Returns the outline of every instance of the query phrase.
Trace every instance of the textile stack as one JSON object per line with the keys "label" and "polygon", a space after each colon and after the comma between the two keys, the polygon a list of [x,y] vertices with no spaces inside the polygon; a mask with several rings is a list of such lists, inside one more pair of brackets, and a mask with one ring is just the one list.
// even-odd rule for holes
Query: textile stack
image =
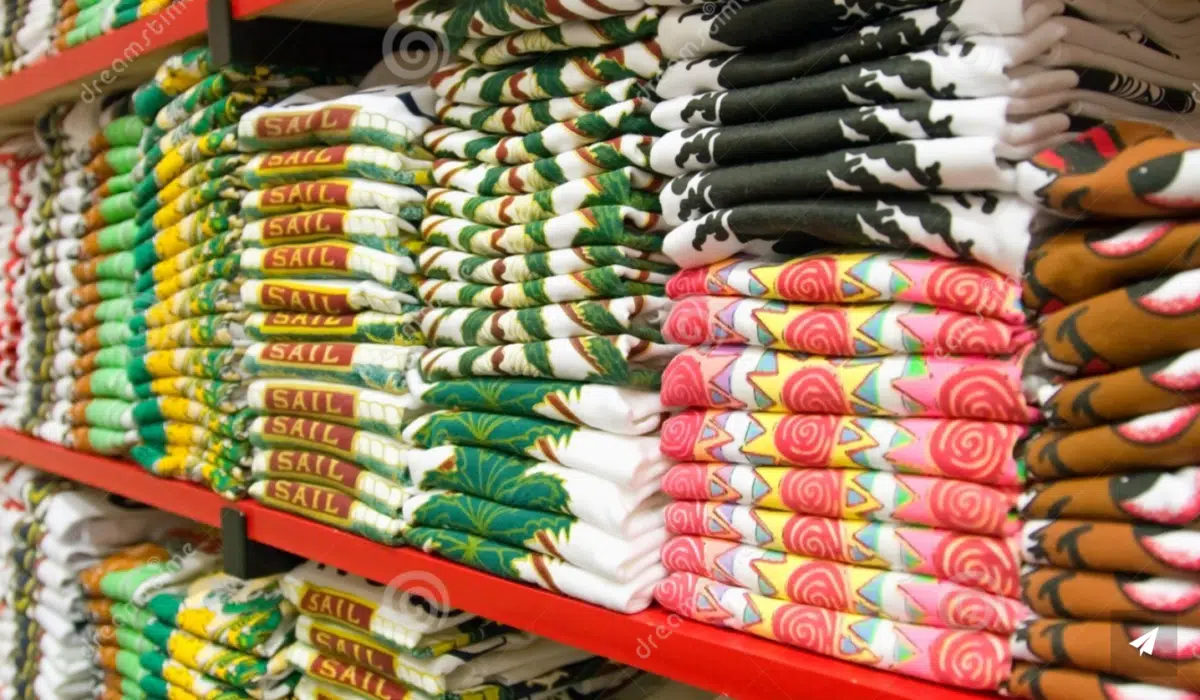
{"label": "textile stack", "polygon": [[128,97],[114,102],[101,113],[100,130],[91,137],[87,152],[93,157],[79,174],[77,187],[89,195],[76,225],[78,260],[73,269],[76,287],[72,299],[77,305],[66,319],[67,326],[75,335],[72,348],[77,357],[71,368],[72,378],[60,380],[58,396],[68,396],[72,402],[66,420],[71,427],[69,444],[76,449],[105,454],[123,454],[136,439],[132,411],[135,394],[125,369],[131,356],[127,343],[132,337],[128,322],[134,311],[133,294],[135,271],[132,249],[136,240],[131,172],[140,158],[137,142],[143,130],[140,120],[129,112]]}
{"label": "textile stack", "polygon": [[51,51],[54,28],[59,16],[61,0],[25,0],[20,2],[7,2],[0,10],[0,76],[19,70]]}
{"label": "textile stack", "polygon": [[[1021,363],[1034,334],[1024,321],[1016,275],[1035,209],[1015,196],[1014,160],[1066,138],[1073,121],[1060,113],[1018,120],[1012,116],[1012,44],[1033,39],[978,37],[932,46],[960,29],[1024,31],[1019,8],[1001,12],[968,0],[909,11],[923,2],[882,2],[853,12],[839,3],[766,1],[711,11],[672,8],[660,20],[659,41],[673,62],[657,85],[665,100],[651,114],[656,124],[671,131],[653,147],[654,167],[677,176],[661,192],[663,216],[673,226],[663,248],[683,269],[666,287],[675,302],[662,329],[666,341],[692,346],[672,360],[663,377],[662,403],[688,409],[665,421],[661,452],[680,461],[662,481],[668,495],[667,528],[675,537],[662,551],[671,576],[655,590],[658,602],[681,615],[784,642],[813,652],[963,688],[995,691],[1012,669],[1008,638],[1029,612],[1020,600],[1016,506],[1025,468],[1013,455],[1040,416],[1022,396]],[[994,235],[1011,228],[1012,245]]]}
{"label": "textile stack", "polygon": [[[9,540],[8,564],[13,567],[5,597],[14,614],[5,630],[14,647],[6,668],[6,686],[17,698],[91,698],[102,682],[94,656],[97,630],[90,620],[95,601],[90,599],[82,572],[133,542],[168,531],[183,522],[175,516],[157,511],[23,467],[5,467],[4,495],[24,508],[3,511],[5,538]],[[7,679],[9,669],[16,673]]]}
{"label": "textile stack", "polygon": [[347,574],[310,561],[284,576],[283,587],[288,599],[300,611],[295,642],[287,652],[292,664],[305,675],[295,690],[299,699],[413,697],[459,700],[500,697],[510,700],[529,698],[587,698],[627,683],[640,676],[637,670],[459,610],[445,608],[425,598]]}
{"label": "textile stack", "polygon": [[[88,168],[93,156],[91,142],[102,120],[112,116],[111,104],[81,102],[54,108],[40,118],[35,132],[43,152],[36,168],[37,187],[26,222],[17,237],[17,248],[26,258],[16,285],[18,304],[23,316],[23,336],[18,346],[18,387],[14,415],[15,424],[28,433],[55,443],[87,449],[89,431],[73,432],[70,421],[77,388],[75,368],[82,355],[73,323],[75,311],[99,301],[97,285],[80,286],[76,275],[88,266],[79,262],[83,247],[81,239],[87,230],[85,213],[93,207],[92,178]],[[99,444],[107,444],[111,435],[97,436]]]}
{"label": "textile stack", "polygon": [[154,78],[134,93],[135,112],[147,125],[140,144],[144,156],[134,170],[137,234],[134,256],[138,273],[131,345],[135,353],[127,369],[140,401],[133,411],[142,442],[130,454],[145,468],[159,475],[200,482],[232,498],[244,493],[252,455],[246,433],[254,414],[248,409],[241,367],[243,310],[239,261],[242,197],[248,190],[241,171],[251,157],[238,151],[237,121],[253,107],[313,85],[308,71],[239,66],[213,67],[207,49],[192,49],[165,61]]}
{"label": "textile stack", "polygon": [[400,434],[420,402],[409,393],[404,376],[424,350],[417,317],[416,272],[424,194],[432,163],[420,142],[432,101],[429,89],[385,86],[366,89],[320,88],[299,93],[272,106],[257,108],[243,117],[237,131],[243,148],[256,153],[244,168],[244,180],[254,189],[243,198],[241,271],[247,278],[240,291],[249,314],[244,333],[256,342],[246,350],[242,364],[250,408],[260,415],[248,429],[255,449],[250,495],[262,503],[388,544],[402,542],[400,510],[405,494],[407,448]]}
{"label": "textile stack", "polygon": [[1196,634],[1200,535],[1194,528],[1200,510],[1200,403],[1200,324],[1200,226],[1188,218],[1200,213],[1200,143],[1180,140],[1158,127],[1126,122],[1097,127],[1071,142],[1020,165],[1022,193],[1032,201],[1072,220],[1071,229],[1035,240],[1024,277],[1024,303],[1027,313],[1038,316],[1038,342],[1025,365],[1025,386],[1047,417],[1047,429],[1027,442],[1023,454],[1031,483],[1022,498],[1022,555],[1029,566],[1022,578],[1023,597],[1038,616],[1021,626],[1013,640],[1015,668],[1006,690],[1016,696],[1052,700],[1089,700],[1119,696],[1151,699],[1189,697],[1200,682],[1200,664],[1191,648]]}
{"label": "textile stack", "polygon": [[22,335],[22,318],[24,314],[18,303],[17,285],[23,274],[26,256],[18,244],[19,235],[26,224],[26,214],[35,191],[35,170],[38,151],[37,143],[31,135],[10,138],[0,144],[0,195],[5,206],[0,207],[0,257],[2,261],[3,281],[0,285],[0,424],[8,425],[10,421],[8,408],[16,398],[18,344]]}
{"label": "textile stack", "polygon": [[[53,46],[56,51],[62,51],[98,37],[108,32],[165,9],[171,4],[173,0],[66,0],[62,5],[58,22],[54,27]],[[161,33],[163,25],[168,24],[176,18],[176,12],[171,11],[154,20],[147,28],[157,34]]]}
{"label": "textile stack", "polygon": [[442,34],[456,60],[432,75],[440,126],[425,133],[425,145],[437,158],[422,229],[420,298],[427,306],[421,322],[429,349],[408,384],[433,411],[410,423],[404,437],[421,448],[408,454],[414,492],[404,506],[408,542],[468,565],[624,612],[637,612],[650,604],[652,586],[665,575],[657,553],[665,538],[658,481],[666,467],[655,437],[663,411],[656,394],[661,371],[677,348],[663,343],[658,325],[667,303],[663,287],[674,268],[662,254],[657,195],[663,180],[645,170],[657,130],[649,123],[645,83],[660,74],[662,61],[654,36],[659,12],[638,0],[538,4],[490,0],[454,6],[422,1],[399,3],[401,24]]}
{"label": "textile stack", "polygon": [[213,572],[221,558],[213,549],[215,533],[169,540],[165,547],[144,545],[133,549],[142,553],[157,549],[170,559],[132,561],[128,565],[95,572],[91,583],[111,601],[107,607],[112,623],[99,631],[98,659],[106,674],[104,698],[249,698],[271,700],[290,697],[298,679],[288,663],[286,650],[295,622],[295,610],[283,599],[278,576],[244,580]]}

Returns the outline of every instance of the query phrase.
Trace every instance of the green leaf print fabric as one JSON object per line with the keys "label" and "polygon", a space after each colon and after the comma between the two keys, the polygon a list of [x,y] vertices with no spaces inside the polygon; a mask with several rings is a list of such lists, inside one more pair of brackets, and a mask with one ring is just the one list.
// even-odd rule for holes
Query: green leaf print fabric
{"label": "green leaf print fabric", "polygon": [[579,0],[565,0],[553,4],[524,2],[520,0],[472,0],[468,2],[450,3],[439,0],[403,0],[395,5],[399,13],[398,21],[400,25],[417,27],[438,32],[454,39],[501,37],[531,29],[554,27],[573,20],[595,20],[630,14],[644,9],[645,3],[640,0],[607,0],[603,2]]}
{"label": "green leaf print fabric", "polygon": [[186,319],[148,330],[131,338],[128,342],[128,347],[140,350],[164,350],[188,347],[232,347],[241,341],[241,326],[247,314],[241,313],[213,315]]}
{"label": "green leaf print fabric", "polygon": [[346,315],[356,311],[371,310],[386,314],[401,315],[407,312],[410,306],[420,302],[414,294],[388,288],[374,281],[342,281],[277,279],[279,280],[248,280],[241,285],[241,298],[247,308],[269,311],[287,311],[313,313],[333,316]]}
{"label": "green leaf print fabric", "polygon": [[483,66],[502,66],[538,57],[544,53],[627,44],[639,39],[652,38],[657,31],[660,9],[651,7],[632,14],[605,18],[592,21],[577,20],[541,29],[533,29],[498,39],[478,39],[466,41],[457,49],[456,54],[462,60]]}
{"label": "green leaf print fabric", "polygon": [[575,95],[614,81],[630,78],[650,79],[660,75],[665,64],[661,50],[654,39],[644,39],[620,46],[596,48],[579,48],[542,54],[526,63],[496,68],[465,62],[452,64],[437,71],[428,80],[439,96],[459,103],[484,105],[505,104],[519,104],[528,101]]}
{"label": "green leaf print fabric", "polygon": [[430,212],[496,226],[529,223],[601,205],[624,205],[647,212],[657,212],[659,208],[657,193],[666,180],[634,168],[625,168],[574,181],[532,194],[493,197],[477,196],[454,190],[439,188],[430,189],[426,202]]}
{"label": "green leaf print fabric", "polygon": [[425,134],[425,143],[435,156],[462,161],[474,161],[494,166],[527,164],[576,151],[591,144],[608,141],[626,135],[660,135],[663,131],[650,121],[645,101],[635,99],[615,104],[563,121],[548,125],[543,129],[526,134],[500,135],[452,126],[443,126],[432,129]]}
{"label": "green leaf print fabric", "polygon": [[472,254],[444,247],[426,247],[418,256],[419,270],[422,275],[435,279],[445,279],[483,284],[497,284],[532,281],[558,275],[571,274],[612,266],[624,267],[669,275],[677,271],[677,267],[663,254],[643,251],[628,247],[608,245],[576,247],[497,258]]}
{"label": "green leaf print fabric", "polygon": [[656,431],[666,413],[658,392],[576,382],[502,378],[478,378],[425,382],[418,371],[409,371],[407,388],[424,403],[435,408],[498,413],[554,420],[623,435],[645,435]]}
{"label": "green leaf print fabric", "polygon": [[144,309],[143,314],[131,320],[129,325],[136,333],[149,328],[157,328],[189,318],[242,311],[243,305],[240,282],[232,280],[216,279],[180,291],[165,300],[153,303],[156,299],[152,293],[139,296],[135,301],[135,308]]}
{"label": "green leaf print fabric", "polygon": [[577,338],[600,335],[627,335],[655,342],[663,342],[659,323],[670,303],[664,296],[637,296],[612,299],[602,299],[513,310],[499,310],[443,307],[426,309],[421,318],[421,326],[430,346],[491,346],[542,341],[558,338]]}
{"label": "green leaf print fabric", "polygon": [[[154,677],[184,690],[202,700],[236,700],[252,697],[246,693],[189,668],[177,661],[160,652],[143,652],[138,657],[140,665]],[[156,694],[159,690],[158,684],[144,680],[139,682],[150,694]]]}
{"label": "green leaf print fabric", "polygon": [[327,177],[358,177],[406,186],[430,184],[431,161],[416,159],[377,146],[355,145],[338,145],[258,154],[243,168],[243,177],[250,187],[260,189],[275,185],[287,184]]}
{"label": "green leaf print fabric", "polygon": [[417,305],[403,306],[399,315],[369,311],[338,315],[298,312],[259,312],[251,314],[245,321],[245,332],[250,338],[260,341],[357,342],[412,346],[424,346],[425,341],[419,325],[419,318],[422,308]]}
{"label": "green leaf print fabric", "polygon": [[624,488],[636,489],[650,483],[657,483],[672,461],[661,454],[657,436],[622,436],[551,420],[469,411],[451,411],[441,410],[417,417],[405,428],[403,436],[408,443],[426,448],[448,445],[479,447],[557,464],[589,473],[612,482]]}
{"label": "green leaf print fabric", "polygon": [[219,445],[202,451],[190,446],[175,446],[140,444],[130,447],[130,457],[142,468],[158,476],[201,484],[225,498],[235,500],[245,495],[247,487],[246,469],[241,465],[230,461],[218,454],[223,448]]}
{"label": "green leaf print fabric", "polygon": [[412,450],[409,455],[409,475],[414,487],[423,491],[444,490],[468,494],[493,502],[518,508],[572,516],[601,530],[631,540],[663,527],[663,509],[667,501],[658,494],[658,483],[650,482],[636,489],[629,489],[583,471],[482,448],[444,445],[427,450]]}
{"label": "green leaf print fabric", "polygon": [[243,360],[243,367],[247,375],[259,379],[271,378],[317,380],[396,394],[407,394],[406,378],[410,369],[416,368],[425,348],[382,344],[329,342],[299,343],[278,342],[274,343],[257,343],[247,348]]}
{"label": "green leaf print fabric", "polygon": [[649,389],[657,389],[661,381],[661,374],[672,357],[682,350],[681,346],[655,343],[628,335],[556,339],[537,342],[484,347],[440,348],[431,349],[420,359],[421,375],[428,381],[471,377],[504,376],[570,380]]}
{"label": "green leaf print fabric", "polygon": [[160,65],[151,79],[137,88],[133,93],[131,100],[134,111],[140,122],[145,123],[152,121],[156,113],[174,97],[182,93],[212,72],[211,55],[206,47],[197,47],[169,57]]}
{"label": "green leaf print fabric", "polygon": [[160,207],[154,200],[148,202],[138,212],[138,223],[150,221],[157,230],[161,230],[179,222],[188,215],[215,201],[223,200],[240,201],[247,188],[241,176],[236,174],[223,176],[203,183],[185,191],[169,203]]}
{"label": "green leaf print fabric", "polygon": [[450,216],[430,215],[421,224],[421,237],[432,246],[442,247],[491,258],[551,251],[583,246],[621,246],[645,252],[658,253],[662,250],[661,232],[665,230],[658,215],[621,205],[602,205],[574,211],[542,220],[499,227]]}
{"label": "green leaf print fabric", "polygon": [[348,210],[324,208],[298,214],[278,216],[250,222],[241,230],[241,242],[248,247],[259,248],[340,240],[394,254],[411,254],[418,232],[414,224],[394,214],[376,209],[358,209]]}
{"label": "green leaf print fabric", "polygon": [[268,659],[261,659],[237,650],[228,648],[196,636],[184,630],[175,629],[154,618],[141,629],[142,635],[172,659],[192,670],[210,676],[214,679],[232,686],[243,689],[253,697],[275,697],[280,694],[272,691],[278,683],[293,672],[282,653]]}
{"label": "green leaf print fabric", "polygon": [[223,573],[215,573],[193,580],[184,587],[155,595],[146,606],[161,621],[205,639],[264,658],[274,656],[285,644],[296,619],[297,610],[284,596],[281,586],[282,575],[243,580]]}
{"label": "green leaf print fabric", "polygon": [[407,483],[407,455],[412,446],[390,437],[340,424],[299,417],[271,415],[259,417],[250,427],[250,442],[257,449],[292,449],[320,452],[353,463],[397,484]]}
{"label": "green leaf print fabric", "polygon": [[269,507],[291,513],[350,533],[357,534],[384,545],[396,545],[403,542],[404,521],[381,513],[340,490],[305,482],[271,479],[252,483],[249,488],[249,494],[256,500]]}
{"label": "green leaf print fabric", "polygon": [[250,156],[246,154],[234,154],[217,157],[194,164],[170,182],[160,187],[151,179],[141,180],[134,190],[134,197],[139,209],[154,203],[159,207],[165,206],[189,190],[199,186],[206,182],[234,174],[249,161]]}
{"label": "green leaf print fabric", "polygon": [[[136,288],[142,291],[169,281],[200,264],[212,261],[236,256],[242,248],[239,231],[234,230],[220,233],[198,244],[185,249],[170,256],[160,256],[153,246],[154,240],[140,245],[135,250],[136,262],[142,274],[136,282]],[[186,285],[176,281],[175,286],[178,290]]]}
{"label": "green leaf print fabric", "polygon": [[637,579],[644,571],[659,564],[658,550],[668,537],[664,528],[650,531],[636,537],[618,538],[571,516],[513,507],[466,494],[443,491],[423,491],[412,495],[403,503],[405,522],[415,527],[429,527],[464,532],[525,549],[554,556],[600,577],[621,583]]}
{"label": "green leaf print fabric", "polygon": [[649,165],[649,155],[655,139],[649,136],[624,135],[607,141],[601,141],[550,157],[519,165],[506,165],[496,166],[461,160],[445,159],[437,161],[433,170],[433,179],[437,185],[489,196],[539,192],[574,180],[630,166],[646,169]]}
{"label": "green leaf print fabric", "polygon": [[[236,280],[241,272],[241,263],[239,255],[235,253],[230,256],[198,263],[183,270],[178,274],[141,292],[137,298],[137,305],[139,309],[147,308],[160,301],[165,301],[177,295],[211,282]],[[150,275],[143,275],[139,281],[148,279]]]}
{"label": "green leaf print fabric", "polygon": [[297,245],[281,245],[268,248],[251,248],[242,252],[240,258],[241,271],[248,277],[266,279],[279,278],[329,280],[345,279],[374,281],[388,288],[408,292],[415,289],[414,275],[417,271],[415,254],[407,250],[398,255],[343,241],[327,241]]}
{"label": "green leaf print fabric", "polygon": [[554,557],[458,531],[423,527],[411,527],[406,532],[406,539],[412,545],[454,561],[501,577],[533,584],[556,593],[590,602],[623,613],[639,612],[649,606],[654,585],[666,575],[661,566],[652,566],[637,580],[619,584],[581,569]]}
{"label": "green leaf print fabric", "polygon": [[645,295],[665,296],[665,284],[670,278],[669,274],[636,269],[618,265],[612,265],[522,282],[492,285],[444,280],[425,280],[419,283],[419,293],[424,302],[431,306],[490,308],[527,308],[587,299]]}
{"label": "green leaf print fabric", "polygon": [[378,476],[349,462],[314,451],[280,449],[257,451],[251,468],[251,478],[256,481],[274,479],[309,484],[337,491],[356,500],[389,517],[398,518],[407,492],[405,487]]}
{"label": "green leaf print fabric", "polygon": [[[438,121],[447,126],[499,135],[529,134],[540,131],[557,123],[570,121],[618,103],[641,99],[642,104],[634,105],[634,112],[649,115],[652,105],[646,98],[649,93],[646,81],[631,78],[612,82],[572,96],[532,101],[514,105],[495,105],[485,106],[461,104],[440,97],[435,106]],[[500,46],[509,46],[508,40],[500,41]]]}
{"label": "green leaf print fabric", "polygon": [[225,381],[202,379],[185,376],[173,376],[153,379],[134,385],[134,390],[137,397],[146,399],[158,396],[184,398],[198,403],[223,413],[233,413],[247,406],[244,385],[239,381]]}
{"label": "green leaf print fabric", "polygon": [[223,128],[187,139],[156,162],[146,157],[140,161],[133,172],[135,179],[151,178],[162,187],[179,176],[194,164],[217,156],[237,154],[236,125]]}
{"label": "green leaf print fabric", "polygon": [[167,420],[160,423],[141,425],[136,428],[136,433],[144,442],[154,445],[208,449],[227,461],[243,465],[249,465],[252,454],[249,443],[245,440],[224,437],[201,426],[184,422]]}
{"label": "green leaf print fabric", "polygon": [[246,378],[241,369],[242,352],[234,349],[208,348],[188,348],[172,350],[151,351],[134,358],[128,368],[130,382],[134,384],[149,382],[153,379],[172,377],[192,377],[200,379],[215,379],[227,381],[239,381]]}
{"label": "green leaf print fabric", "polygon": [[353,426],[385,435],[398,435],[413,413],[420,405],[419,400],[407,393],[397,394],[347,386],[341,383],[294,379],[256,379],[248,386],[247,394],[250,407],[264,414],[297,416]]}
{"label": "green leaf print fabric", "polygon": [[424,214],[424,191],[418,188],[364,179],[327,177],[310,179],[302,182],[275,186],[247,193],[242,200],[241,213],[248,221],[321,209],[374,209],[383,211],[411,222],[419,222]]}
{"label": "green leaf print fabric", "polygon": [[136,250],[147,248],[154,251],[154,255],[140,252],[135,254],[139,264],[139,270],[144,270],[159,261],[167,260],[219,234],[237,229],[241,223],[237,215],[237,202],[222,200],[213,203],[189,215],[176,224],[158,232],[153,226],[139,228],[139,246]]}
{"label": "green leaf print fabric", "polygon": [[150,425],[167,421],[190,423],[201,427],[214,434],[237,439],[246,439],[249,425],[257,415],[252,410],[244,409],[233,414],[226,414],[213,410],[198,402],[171,396],[161,396],[132,405],[131,418],[136,425]]}

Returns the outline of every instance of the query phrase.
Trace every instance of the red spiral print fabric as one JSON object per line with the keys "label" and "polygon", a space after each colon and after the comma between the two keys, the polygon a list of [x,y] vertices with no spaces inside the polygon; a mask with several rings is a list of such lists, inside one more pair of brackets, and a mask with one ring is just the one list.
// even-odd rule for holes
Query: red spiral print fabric
{"label": "red spiral print fabric", "polygon": [[662,454],[680,461],[821,468],[826,467],[860,469],[949,478],[999,486],[1020,486],[1026,481],[1022,445],[1029,431],[1024,425],[968,420],[921,418],[880,418],[710,410],[685,410],[664,422],[661,445]]}
{"label": "red spiral print fabric", "polygon": [[886,570],[926,574],[1001,595],[1015,597],[1019,590],[1019,548],[1016,536],[1002,538],[879,522],[860,522],[817,517],[734,505],[693,502],[679,502],[666,507],[667,530],[672,534],[713,538],[753,545],[768,550]]}
{"label": "red spiral print fabric", "polygon": [[668,610],[696,619],[736,629],[831,657],[966,689],[994,691],[1011,672],[1012,660],[1005,637],[982,631],[951,630],[900,622],[889,625],[871,624],[871,617],[773,599],[692,574],[675,573],[658,585],[655,598]]}
{"label": "red spiral print fabric", "polygon": [[1033,611],[1019,601],[948,581],[910,573],[889,571],[774,551],[740,543],[695,536],[677,536],[662,548],[663,561],[669,571],[703,576],[728,585],[741,587],[767,597],[809,605],[835,611],[868,614],[882,618],[943,628],[985,630],[1003,634],[1011,634],[1021,621],[1030,617]]}
{"label": "red spiral print fabric", "polygon": [[736,257],[703,267],[680,271],[667,284],[667,294],[674,299],[699,295],[736,296],[818,304],[854,304],[896,301],[924,304],[1018,324],[1024,321],[1019,281],[1011,279],[983,265],[945,258],[918,251],[874,251],[821,252],[780,263],[748,257]]}
{"label": "red spiral print fabric", "polygon": [[713,345],[688,348],[671,360],[663,376],[662,398],[665,405],[789,413],[892,417],[946,417],[1028,424],[1038,421],[1040,413],[1026,402],[1022,385],[1022,355],[1003,358],[895,355],[859,358],[835,358],[737,345]]}
{"label": "red spiral print fabric", "polygon": [[1007,356],[1028,346],[1037,338],[1034,330],[1026,326],[956,311],[899,302],[880,304],[839,305],[808,305],[752,298],[695,296],[682,299],[673,306],[663,326],[664,337],[668,342],[694,346],[709,344],[754,346],[839,357],[874,357],[894,354],[992,356]]}
{"label": "red spiral print fabric", "polygon": [[773,434],[774,447],[789,465],[817,467],[829,464],[838,432],[839,418],[835,416],[817,415],[784,415],[780,419]]}
{"label": "red spiral print fabric", "polygon": [[843,514],[843,475],[836,470],[822,469],[793,469],[784,474],[779,484],[780,500],[795,512],[834,518],[839,517]]}

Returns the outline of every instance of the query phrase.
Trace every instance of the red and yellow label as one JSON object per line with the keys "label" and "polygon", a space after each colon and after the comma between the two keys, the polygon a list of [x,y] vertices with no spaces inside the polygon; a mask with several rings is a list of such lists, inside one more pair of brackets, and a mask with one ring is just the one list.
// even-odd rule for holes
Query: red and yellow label
{"label": "red and yellow label", "polygon": [[269,441],[273,438],[280,438],[319,450],[330,451],[342,457],[352,459],[356,432],[354,428],[315,420],[286,416],[271,416],[266,419],[263,429],[263,436]]}
{"label": "red and yellow label", "polygon": [[299,149],[268,154],[262,158],[254,171],[260,174],[315,173],[340,170],[347,160],[349,145]]}
{"label": "red and yellow label", "polygon": [[270,453],[267,465],[269,475],[278,478],[317,481],[332,484],[337,484],[352,490],[356,488],[361,470],[353,464],[324,454],[297,450],[275,450]]}
{"label": "red and yellow label", "polygon": [[334,490],[304,483],[276,480],[267,480],[262,498],[268,505],[307,516],[320,522],[343,527],[349,525],[352,508],[355,501],[352,497]]}
{"label": "red and yellow label", "polygon": [[[264,346],[259,358],[259,364],[306,368],[318,368],[324,370],[332,368],[351,368],[357,345],[352,343],[271,343]],[[346,318],[344,317],[328,317],[332,318]]]}
{"label": "red and yellow label", "polygon": [[262,263],[262,269],[266,271],[281,271],[289,273],[307,273],[337,271],[342,272],[349,272],[349,257],[351,250],[351,244],[340,242],[328,242],[303,245],[283,245],[266,249]]}
{"label": "red and yellow label", "polygon": [[309,585],[305,590],[298,604],[299,611],[340,621],[367,632],[371,632],[371,620],[376,611],[376,606],[355,596],[326,588]]}
{"label": "red and yellow label", "polygon": [[331,315],[341,315],[353,311],[347,291],[333,290],[291,282],[266,282],[261,285],[258,302],[262,306],[275,309],[284,309]]}
{"label": "red and yellow label", "polygon": [[348,631],[343,632],[323,626],[318,622],[314,622],[310,627],[309,641],[314,648],[329,652],[337,657],[353,660],[356,665],[381,672],[394,677],[396,673],[397,663],[395,654],[365,635],[358,635]]}
{"label": "red and yellow label", "polygon": [[289,386],[271,386],[265,391],[264,402],[267,410],[287,413],[348,419],[353,419],[356,415],[355,407],[358,394],[354,390],[314,389]]}
{"label": "red and yellow label", "polygon": [[402,685],[371,670],[350,664],[334,658],[318,654],[307,669],[309,674],[334,684],[364,693],[379,700],[404,700],[410,697],[408,690]]}
{"label": "red and yellow label", "polygon": [[349,186],[341,181],[318,181],[284,185],[269,188],[263,191],[260,198],[261,206],[264,210],[289,208],[299,205],[339,206],[349,207]]}
{"label": "red and yellow label", "polygon": [[335,210],[319,210],[311,212],[275,217],[265,220],[262,225],[262,239],[268,242],[295,241],[331,236],[339,236],[345,234],[345,225],[348,212]]}
{"label": "red and yellow label", "polygon": [[353,335],[356,331],[356,314],[332,315],[301,313],[272,312],[267,314],[260,329],[264,334],[303,335]]}
{"label": "red and yellow label", "polygon": [[256,136],[263,139],[278,138],[290,138],[309,134],[313,132],[349,132],[355,116],[360,108],[355,106],[332,106],[310,111],[284,112],[262,116],[256,119],[254,128]]}

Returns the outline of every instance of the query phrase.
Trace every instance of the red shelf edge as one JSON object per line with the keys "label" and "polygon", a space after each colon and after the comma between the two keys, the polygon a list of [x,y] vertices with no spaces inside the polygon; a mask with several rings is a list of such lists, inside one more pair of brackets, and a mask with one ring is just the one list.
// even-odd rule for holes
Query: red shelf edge
{"label": "red shelf edge", "polygon": [[[0,107],[13,105],[42,93],[71,85],[93,74],[108,70],[118,74],[123,70],[118,64],[127,60],[126,55],[132,52],[135,61],[143,55],[204,34],[207,27],[207,0],[181,0],[178,4],[55,55],[42,58],[23,69],[0,79]],[[91,87],[86,82],[80,86],[81,92]]]}
{"label": "red shelf edge", "polygon": [[210,525],[219,526],[221,508],[233,505],[246,514],[250,539],[383,583],[439,597],[445,595],[454,606],[621,662],[738,700],[798,700],[815,697],[860,698],[867,700],[969,700],[994,696],[953,689],[805,652],[735,631],[719,629],[682,619],[657,607],[634,615],[625,615],[466,567],[409,548],[384,546],[303,518],[267,508],[251,500],[231,502],[197,485],[155,477],[131,463],[77,452],[10,430],[0,429],[0,455]]}

